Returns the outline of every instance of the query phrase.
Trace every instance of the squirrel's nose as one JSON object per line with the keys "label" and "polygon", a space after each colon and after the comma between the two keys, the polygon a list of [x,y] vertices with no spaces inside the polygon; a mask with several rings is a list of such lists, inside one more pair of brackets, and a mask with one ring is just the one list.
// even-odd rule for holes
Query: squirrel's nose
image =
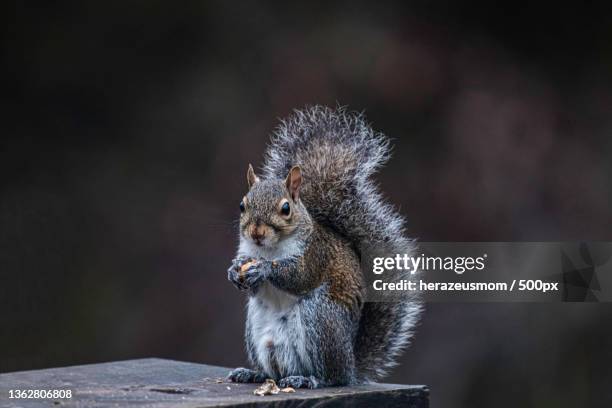
{"label": "squirrel's nose", "polygon": [[252,225],[250,229],[250,234],[253,240],[257,243],[259,244],[261,240],[265,239],[265,229],[263,226],[259,225]]}

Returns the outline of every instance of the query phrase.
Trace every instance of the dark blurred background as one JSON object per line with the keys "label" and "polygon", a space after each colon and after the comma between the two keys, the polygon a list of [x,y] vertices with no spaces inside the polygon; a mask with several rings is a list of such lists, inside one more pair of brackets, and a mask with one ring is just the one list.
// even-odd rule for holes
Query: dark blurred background
{"label": "dark blurred background", "polygon": [[[601,6],[537,5],[427,1],[358,5],[352,2],[321,5],[278,2],[101,2],[3,5],[0,134],[0,372],[152,356],[231,366],[246,364],[243,348],[244,298],[225,278],[237,241],[235,225],[249,161],[259,167],[268,136],[280,119],[306,104],[348,105],[349,109],[364,110],[375,128],[394,138],[394,157],[378,178],[386,194],[407,218],[410,234],[426,241],[612,240],[612,18]],[[612,376],[612,304],[430,304],[415,340],[388,381],[430,384],[434,406],[565,407],[606,405]]]}

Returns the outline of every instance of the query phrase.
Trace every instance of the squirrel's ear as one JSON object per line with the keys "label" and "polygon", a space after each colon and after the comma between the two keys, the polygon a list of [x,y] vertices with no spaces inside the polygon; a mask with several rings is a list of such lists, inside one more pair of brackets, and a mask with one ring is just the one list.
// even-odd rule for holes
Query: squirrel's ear
{"label": "squirrel's ear", "polygon": [[259,178],[257,177],[251,164],[250,163],[248,168],[247,175],[247,179],[249,190],[255,183],[259,182]]}
{"label": "squirrel's ear", "polygon": [[297,201],[299,197],[299,190],[302,182],[301,169],[298,165],[291,168],[288,174],[285,182],[286,186],[292,197],[294,201]]}

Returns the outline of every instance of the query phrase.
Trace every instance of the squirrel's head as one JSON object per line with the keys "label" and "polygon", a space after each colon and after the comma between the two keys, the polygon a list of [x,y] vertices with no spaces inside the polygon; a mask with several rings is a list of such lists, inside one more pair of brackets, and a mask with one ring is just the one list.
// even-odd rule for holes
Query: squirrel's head
{"label": "squirrel's head", "polygon": [[240,233],[243,238],[252,242],[256,245],[264,247],[273,246],[285,238],[291,236],[301,224],[308,220],[308,215],[299,198],[299,193],[302,180],[301,169],[297,166],[293,167],[289,172],[285,180],[260,180],[256,175],[251,165],[248,166],[247,177],[249,190],[240,203]]}

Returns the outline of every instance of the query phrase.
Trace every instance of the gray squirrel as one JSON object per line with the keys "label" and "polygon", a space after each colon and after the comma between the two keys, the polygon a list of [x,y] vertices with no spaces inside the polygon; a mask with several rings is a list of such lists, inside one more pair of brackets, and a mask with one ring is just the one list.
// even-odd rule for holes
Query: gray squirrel
{"label": "gray squirrel", "polygon": [[378,380],[393,366],[398,355],[407,344],[420,317],[421,303],[408,299],[391,302],[364,302],[364,279],[360,269],[361,249],[365,245],[382,246],[391,253],[410,253],[414,242],[405,236],[403,219],[392,206],[384,201],[371,177],[390,157],[390,142],[384,135],[373,131],[361,113],[316,106],[297,111],[278,126],[266,152],[262,178],[258,177],[250,164],[247,172],[248,192],[240,203],[240,241],[237,255],[228,271],[228,278],[237,288],[248,292],[248,301],[245,339],[248,357],[253,369],[237,368],[227,376],[233,382],[263,382],[268,378],[275,379],[280,387],[309,388],[352,384]]}

